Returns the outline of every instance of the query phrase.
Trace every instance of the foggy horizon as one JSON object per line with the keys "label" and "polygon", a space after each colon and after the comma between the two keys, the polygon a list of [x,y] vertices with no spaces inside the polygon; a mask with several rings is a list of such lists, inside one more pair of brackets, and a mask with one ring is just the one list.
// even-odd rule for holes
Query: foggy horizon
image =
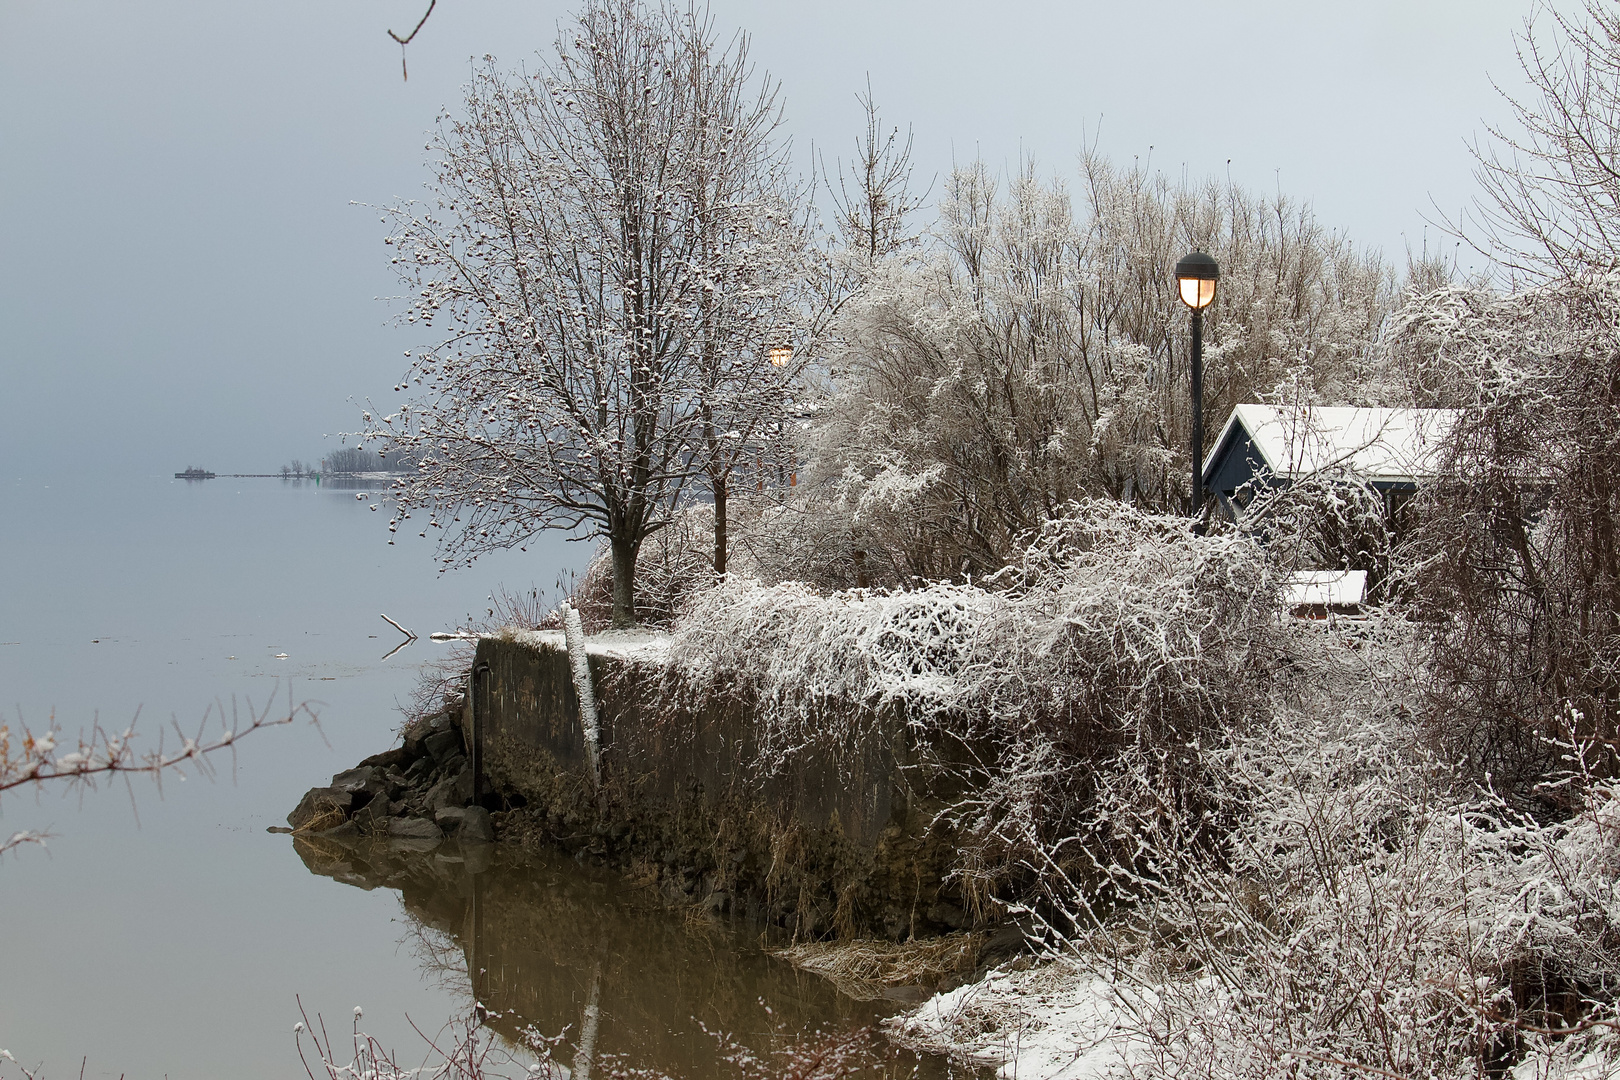
{"label": "foggy horizon", "polygon": [[[164,476],[192,464],[219,472],[271,472],[292,459],[315,460],[341,445],[327,434],[357,429],[365,398],[391,410],[394,385],[422,336],[394,325],[385,226],[365,206],[421,194],[425,134],[442,108],[457,113],[470,58],[493,53],[503,67],[536,66],[572,4],[440,4],[408,50],[409,81],[387,29],[409,32],[427,3],[399,0],[331,11],[308,2],[279,8],[174,1],[134,10],[106,2],[30,3],[0,2],[0,94],[15,105],[0,121],[0,324],[5,325],[0,456],[11,479],[63,480],[92,471]],[[1507,113],[1489,78],[1511,92],[1521,84],[1511,39],[1529,8],[1522,3],[1394,5],[1309,13],[1282,3],[1248,3],[1216,12],[1192,4],[1102,5],[834,4],[795,10],[749,0],[717,0],[710,9],[721,36],[748,31],[756,64],[781,83],[786,135],[804,172],[814,148],[831,166],[853,148],[867,76],[886,122],[915,132],[915,185],[938,198],[946,171],[979,155],[1003,176],[1027,154],[1042,174],[1074,181],[1076,156],[1087,141],[1120,165],[1139,158],[1174,178],[1213,176],[1310,204],[1319,222],[1402,267],[1408,250],[1454,245],[1423,221],[1462,208],[1475,191],[1466,144]]]}

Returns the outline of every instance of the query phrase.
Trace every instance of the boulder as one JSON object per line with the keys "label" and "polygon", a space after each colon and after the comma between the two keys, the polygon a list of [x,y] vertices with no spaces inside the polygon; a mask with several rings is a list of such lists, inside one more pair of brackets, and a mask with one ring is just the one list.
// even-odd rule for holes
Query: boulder
{"label": "boulder", "polygon": [[370,835],[383,835],[387,833],[389,824],[389,800],[384,796],[376,796],[362,809],[354,813],[351,820],[363,833]]}
{"label": "boulder", "polygon": [[435,762],[442,763],[453,754],[461,751],[461,741],[459,733],[453,730],[441,730],[429,735],[424,741],[424,747]]}
{"label": "boulder", "polygon": [[447,837],[451,837],[463,844],[493,843],[494,833],[489,812],[481,807],[446,807],[436,812],[435,821]]}
{"label": "boulder", "polygon": [[356,794],[364,790],[370,796],[385,789],[387,783],[383,771],[375,766],[362,766],[334,775],[331,784],[332,788]]}
{"label": "boulder", "polygon": [[464,766],[459,772],[444,777],[433,785],[428,791],[424,799],[424,805],[428,811],[435,814],[442,808],[465,806],[472,801],[472,774],[470,769]]}
{"label": "boulder", "polygon": [[414,760],[422,757],[426,752],[423,742],[431,730],[425,721],[418,720],[408,723],[402,731],[403,744],[401,748],[405,751],[407,760]]}
{"label": "boulder", "polygon": [[494,833],[489,811],[482,807],[472,806],[464,809],[459,829],[455,837],[463,844],[482,844],[493,843]]}
{"label": "boulder", "polygon": [[435,823],[424,818],[398,818],[389,820],[388,835],[395,838],[422,840],[442,840],[444,833]]}
{"label": "boulder", "polygon": [[427,792],[423,799],[423,806],[426,812],[435,816],[440,810],[453,805],[452,791],[453,783],[453,778],[444,778],[435,783]]}
{"label": "boulder", "polygon": [[353,793],[334,788],[311,788],[285,820],[296,831],[319,831],[333,827],[342,822],[347,815],[353,803]]}
{"label": "boulder", "polygon": [[395,767],[403,766],[409,762],[413,755],[409,754],[404,745],[366,758],[359,763],[359,767],[374,767],[384,770]]}
{"label": "boulder", "polygon": [[473,797],[473,775],[470,767],[463,766],[454,776],[452,782],[452,800],[455,804],[462,805],[471,804]]}
{"label": "boulder", "polygon": [[434,815],[434,821],[446,835],[454,835],[460,828],[468,812],[468,808],[446,806],[436,811]]}

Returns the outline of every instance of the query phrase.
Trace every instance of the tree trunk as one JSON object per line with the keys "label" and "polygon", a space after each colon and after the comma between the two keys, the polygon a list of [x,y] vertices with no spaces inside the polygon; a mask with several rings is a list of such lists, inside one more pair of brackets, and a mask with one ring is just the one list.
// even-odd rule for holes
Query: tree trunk
{"label": "tree trunk", "polygon": [[728,501],[728,479],[722,475],[712,479],[715,521],[714,526],[714,553],[713,564],[716,576],[723,576],[727,571],[728,537],[727,507]]}
{"label": "tree trunk", "polygon": [[611,625],[615,630],[637,626],[634,603],[635,574],[639,544],[616,538],[610,540],[612,567],[613,602]]}

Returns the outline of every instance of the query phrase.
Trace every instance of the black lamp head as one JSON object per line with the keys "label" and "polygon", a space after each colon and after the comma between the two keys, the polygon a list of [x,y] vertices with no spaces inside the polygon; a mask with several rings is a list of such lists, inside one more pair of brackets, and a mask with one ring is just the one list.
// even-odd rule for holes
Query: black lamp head
{"label": "black lamp head", "polygon": [[1189,307],[1196,311],[1205,308],[1213,301],[1219,277],[1219,266],[1212,256],[1200,251],[1195,251],[1179,260],[1175,267],[1174,275],[1178,282],[1181,300]]}

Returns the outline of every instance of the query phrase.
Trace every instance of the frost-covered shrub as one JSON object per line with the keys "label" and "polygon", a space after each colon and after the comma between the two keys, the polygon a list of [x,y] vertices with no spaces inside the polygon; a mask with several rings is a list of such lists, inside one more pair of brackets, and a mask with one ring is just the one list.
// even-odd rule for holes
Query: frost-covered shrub
{"label": "frost-covered shrub", "polygon": [[838,484],[773,489],[767,497],[748,500],[732,520],[733,558],[731,571],[771,584],[789,581],[804,583],[826,592],[855,587],[864,579],[868,587],[889,588],[916,583],[911,565],[903,560],[902,554],[875,538],[868,522],[857,521],[847,494]]}
{"label": "frost-covered shrub", "polygon": [[[1199,747],[1203,807],[1173,796],[1151,757],[1132,751],[1113,759],[1098,780],[1092,822],[1115,841],[1093,871],[1113,889],[1072,892],[1073,950],[1129,973],[1137,993],[1136,1028],[1143,1076],[1353,1075],[1375,1068],[1395,1076],[1473,1076],[1517,1062],[1548,1031],[1571,1031],[1612,1017],[1620,978],[1620,906],[1614,899],[1620,856],[1620,791],[1577,767],[1566,779],[1575,816],[1563,823],[1536,822],[1432,752],[1427,726],[1409,707],[1422,675],[1411,662],[1422,629],[1395,617],[1337,627],[1297,623],[1287,633],[1288,664],[1271,685],[1267,724]],[[1221,825],[1210,843],[1210,806]],[[1101,894],[1123,904],[1095,905]]]}
{"label": "frost-covered shrub", "polygon": [[[935,768],[954,761],[970,794],[944,811],[940,820],[960,837],[963,884],[980,901],[1064,881],[1064,866],[1080,857],[1063,840],[1078,828],[1101,763],[1133,746],[1172,773],[1197,767],[1185,748],[1254,717],[1254,683],[1273,624],[1275,592],[1263,552],[1251,539],[1234,533],[1199,537],[1188,519],[1149,515],[1108,500],[1074,504],[1036,536],[1017,564],[981,586],[940,582],[901,592],[854,590],[823,594],[804,584],[732,579],[693,598],[675,628],[669,672],[679,694],[741,694],[756,705],[761,726],[759,766],[769,770],[805,751],[833,755],[884,717],[900,715]],[[1189,774],[1174,781],[1191,793],[1197,781]]]}
{"label": "frost-covered shrub", "polygon": [[1283,486],[1259,485],[1238,526],[1263,541],[1279,567],[1302,570],[1341,569],[1366,571],[1368,597],[1376,603],[1391,598],[1400,523],[1388,514],[1384,496],[1361,478],[1346,471],[1330,469],[1310,474]]}
{"label": "frost-covered shrub", "polygon": [[[1540,743],[1572,701],[1585,719],[1584,737],[1613,743],[1620,728],[1620,334],[1620,275],[1611,272],[1550,283],[1508,296],[1450,288],[1414,299],[1395,322],[1390,345],[1413,369],[1413,379],[1428,401],[1460,410],[1441,450],[1437,477],[1420,492],[1416,526],[1405,557],[1414,591],[1437,622],[1431,658],[1437,714],[1453,721],[1435,733],[1454,754],[1526,797],[1550,763]],[[1611,753],[1608,770],[1620,775],[1620,759]]]}
{"label": "frost-covered shrub", "polygon": [[[1044,852],[1072,871],[1068,900],[1054,885],[1032,913],[1046,918],[1054,962],[1037,987],[1041,1003],[1074,999],[1076,1012],[1041,1016],[1041,1024],[1073,1025],[1073,1046],[1061,1032],[1023,1032],[1030,1009],[1007,980],[957,1004],[964,1016],[919,1017],[935,1041],[983,1055],[996,1041],[1039,1043],[1050,1062],[1089,1061],[1070,1075],[1246,1078],[1386,1076],[1408,1078],[1609,1076],[1620,1059],[1616,999],[1620,986],[1620,786],[1592,776],[1579,749],[1567,747],[1565,786],[1575,813],[1562,823],[1537,822],[1432,753],[1425,724],[1406,707],[1422,674],[1409,662],[1422,629],[1397,618],[1358,624],[1292,623],[1281,643],[1289,655],[1269,682],[1270,708],[1265,724],[1204,741],[1197,749],[1202,803],[1174,790],[1150,748],[1131,747],[1099,764],[1085,830]],[[1051,790],[1055,778],[1026,771],[1032,798]],[[1088,879],[1065,854],[1097,857]],[[1020,1075],[1052,1075],[1021,1059]],[[1111,837],[1109,846],[1084,839],[1086,831]]]}

